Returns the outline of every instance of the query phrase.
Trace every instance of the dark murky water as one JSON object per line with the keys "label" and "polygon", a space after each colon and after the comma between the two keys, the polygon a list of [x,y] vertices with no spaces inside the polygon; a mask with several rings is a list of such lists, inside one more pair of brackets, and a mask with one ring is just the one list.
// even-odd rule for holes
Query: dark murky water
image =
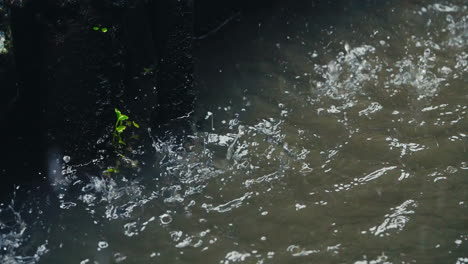
{"label": "dark murky water", "polygon": [[196,114],[200,128],[185,145],[154,139],[153,147],[160,153],[154,171],[144,172],[136,179],[119,174],[111,178],[79,173],[86,165],[61,162],[56,170],[63,169],[68,191],[57,193],[60,203],[56,204],[44,195],[32,195],[25,205],[4,204],[0,212],[0,259],[2,263],[283,263],[468,263],[468,114],[467,74],[468,70],[468,6],[465,1],[396,1],[376,7],[357,7],[331,16],[327,14],[310,16],[307,8],[277,9],[257,22],[241,21],[237,30],[220,40],[201,42],[197,72],[201,93]]}

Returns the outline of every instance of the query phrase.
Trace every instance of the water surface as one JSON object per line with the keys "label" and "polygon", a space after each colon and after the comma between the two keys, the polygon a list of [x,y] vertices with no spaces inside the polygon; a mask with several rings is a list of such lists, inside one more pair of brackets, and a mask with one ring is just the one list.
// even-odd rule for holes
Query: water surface
{"label": "water surface", "polygon": [[0,213],[0,261],[4,263],[335,263],[468,263],[468,158],[467,149],[468,5],[463,1],[395,1],[334,9],[322,8],[319,13],[313,6],[275,7],[259,18],[246,17],[235,23],[236,28],[223,35],[200,41],[197,53],[197,83],[201,92],[195,114],[196,130],[183,145],[176,141],[152,138],[150,133],[142,132],[142,136],[150,137],[157,152],[154,169],[137,172],[136,177],[122,173],[109,178],[83,171],[99,161],[99,157],[90,157],[90,164],[74,164],[72,155],[69,163],[59,161],[57,170],[63,169],[65,191],[59,188],[52,197],[32,191],[29,200],[2,205]]}

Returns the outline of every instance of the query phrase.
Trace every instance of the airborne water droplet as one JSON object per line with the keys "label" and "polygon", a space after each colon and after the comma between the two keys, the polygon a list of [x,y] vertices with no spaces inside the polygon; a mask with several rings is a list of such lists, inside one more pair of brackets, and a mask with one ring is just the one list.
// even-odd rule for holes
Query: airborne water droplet
{"label": "airborne water droplet", "polygon": [[172,217],[168,214],[164,214],[159,216],[160,220],[161,223],[165,225],[166,225],[172,222]]}

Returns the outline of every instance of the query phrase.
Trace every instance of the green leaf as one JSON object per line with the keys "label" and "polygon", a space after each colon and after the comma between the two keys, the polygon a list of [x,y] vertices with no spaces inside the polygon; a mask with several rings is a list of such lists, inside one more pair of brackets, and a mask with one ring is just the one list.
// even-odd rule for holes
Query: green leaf
{"label": "green leaf", "polygon": [[118,118],[119,121],[121,121],[129,119],[130,118],[126,115],[120,115]]}
{"label": "green leaf", "polygon": [[115,107],[115,112],[118,118],[121,116],[121,112],[116,108]]}
{"label": "green leaf", "polygon": [[99,27],[95,26],[94,25],[93,30],[98,31],[99,29]]}
{"label": "green leaf", "polygon": [[121,139],[120,138],[118,143],[125,145],[127,144]]}
{"label": "green leaf", "polygon": [[136,122],[132,121],[133,126],[137,128],[141,128],[140,127]]}
{"label": "green leaf", "polygon": [[114,168],[110,168],[106,170],[105,173],[117,173],[120,171],[118,169]]}
{"label": "green leaf", "polygon": [[122,133],[126,128],[126,126],[125,125],[121,125],[117,127],[116,126],[116,130],[118,133]]}
{"label": "green leaf", "polygon": [[101,30],[104,34],[105,33],[109,30],[106,28],[101,28]]}

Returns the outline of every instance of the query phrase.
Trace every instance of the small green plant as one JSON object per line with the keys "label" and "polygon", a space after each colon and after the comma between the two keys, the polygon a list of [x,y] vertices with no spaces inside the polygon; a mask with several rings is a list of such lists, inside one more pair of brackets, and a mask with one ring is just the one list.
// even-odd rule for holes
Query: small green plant
{"label": "small green plant", "polygon": [[105,33],[109,30],[105,27],[95,26],[92,28],[94,31],[100,31],[104,33]]}
{"label": "small green plant", "polygon": [[106,170],[105,170],[103,174],[106,175],[110,176],[110,175],[114,174],[119,173],[119,170],[116,168],[111,167],[109,168]]}
{"label": "small green plant", "polygon": [[146,66],[148,67],[143,67],[141,74],[144,76],[151,75],[153,75],[154,74],[156,69],[156,65],[154,64],[150,65]]}
{"label": "small green plant", "polygon": [[135,122],[134,121],[130,121],[128,116],[123,114],[116,108],[115,107],[115,111],[117,119],[115,125],[113,136],[113,140],[114,144],[120,144],[125,145],[125,142],[123,141],[122,134],[126,129],[129,126],[133,126],[137,128],[141,127]]}
{"label": "small green plant", "polygon": [[[115,148],[115,152],[118,158],[115,161],[115,165],[107,167],[107,169],[103,171],[103,176],[111,177],[112,176],[120,173],[120,169],[124,168],[137,168],[139,165],[138,161],[133,160],[127,157],[123,154],[126,150],[130,150],[131,146],[125,149],[121,148],[122,145],[126,145],[126,143],[124,142],[122,134],[128,127],[132,127],[139,128],[140,126],[134,121],[129,120],[129,117],[116,108],[114,110],[116,114],[116,120],[114,129],[112,142],[113,142]],[[131,138],[138,138],[135,135]]]}

